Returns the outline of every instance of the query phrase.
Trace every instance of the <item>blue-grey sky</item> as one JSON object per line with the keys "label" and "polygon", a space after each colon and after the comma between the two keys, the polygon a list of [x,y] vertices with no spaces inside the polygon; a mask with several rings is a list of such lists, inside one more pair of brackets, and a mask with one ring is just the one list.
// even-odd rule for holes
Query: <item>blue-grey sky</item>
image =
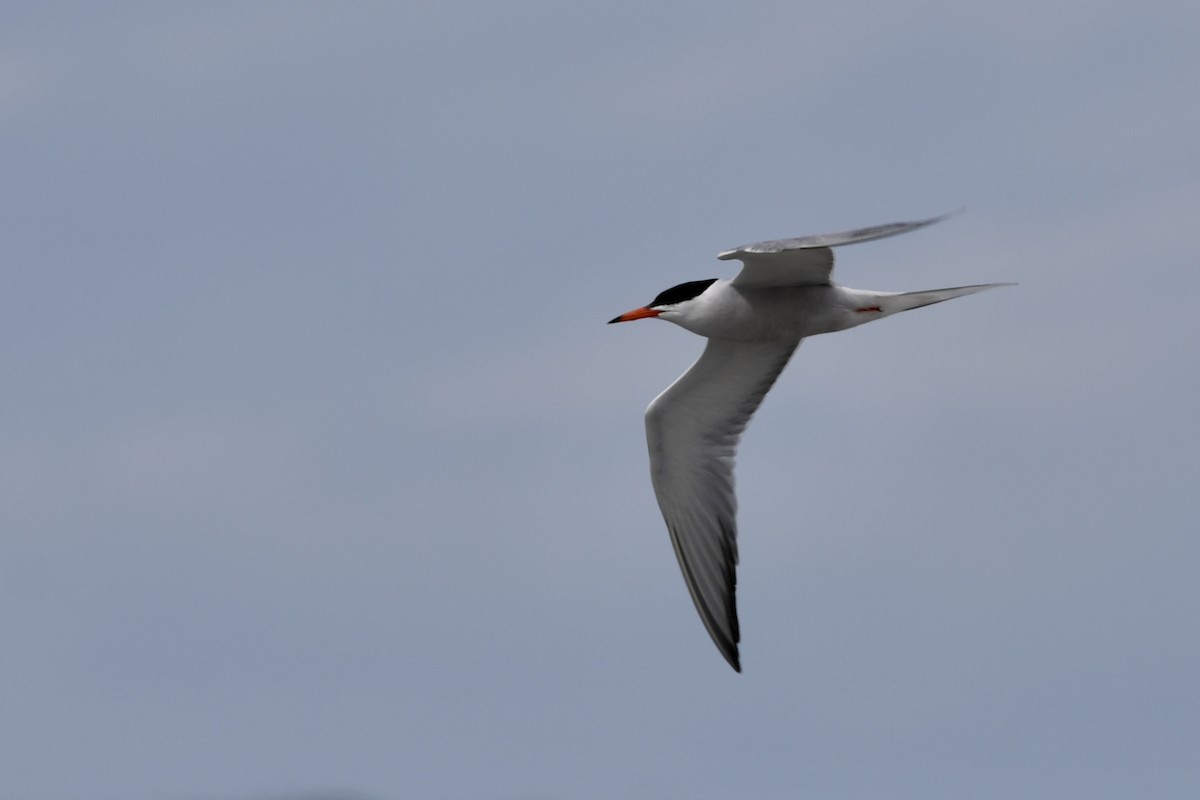
{"label": "blue-grey sky", "polygon": [[[760,798],[1195,798],[1200,792],[1200,496],[1198,245],[1200,218],[1200,6],[1194,3],[666,2],[21,4],[0,14],[0,337],[4,382],[0,397],[0,796],[33,800],[122,800]],[[702,341],[669,324],[603,324],[677,282],[733,274],[716,252],[749,241],[917,218],[964,206],[968,212],[916,234],[841,250],[836,278],[851,286],[892,291],[1010,280],[1021,284],[805,343],[749,428],[739,458],[743,675],[733,674],[709,641],[686,593],[648,481],[641,411],[700,352]]]}

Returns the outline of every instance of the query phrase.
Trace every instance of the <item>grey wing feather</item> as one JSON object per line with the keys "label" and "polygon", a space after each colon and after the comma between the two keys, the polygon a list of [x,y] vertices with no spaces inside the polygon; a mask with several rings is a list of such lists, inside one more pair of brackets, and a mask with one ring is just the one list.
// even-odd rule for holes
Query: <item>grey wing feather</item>
{"label": "grey wing feather", "polygon": [[737,444],[744,428],[792,354],[798,341],[744,344],[711,339],[700,359],[682,376],[650,404],[645,417],[653,485],[687,586],[706,629],[731,667],[740,672],[738,644],[740,638],[736,607],[737,528],[733,470]]}
{"label": "grey wing feather", "polygon": [[842,232],[759,242],[724,251],[717,256],[721,260],[739,259],[745,264],[742,270],[733,280],[734,285],[753,287],[815,285],[829,284],[834,262],[833,247],[885,238],[912,231],[946,219],[950,213],[921,221],[892,223]]}

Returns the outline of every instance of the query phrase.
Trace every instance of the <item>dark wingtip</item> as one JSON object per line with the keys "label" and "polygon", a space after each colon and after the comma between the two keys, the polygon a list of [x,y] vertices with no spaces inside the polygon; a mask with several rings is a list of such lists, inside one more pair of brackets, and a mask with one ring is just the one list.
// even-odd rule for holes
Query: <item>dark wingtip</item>
{"label": "dark wingtip", "polygon": [[610,320],[609,320],[607,324],[611,324],[616,323],[622,321],[621,318],[622,315],[618,315],[618,316]]}
{"label": "dark wingtip", "polygon": [[742,673],[742,655],[738,650],[738,646],[736,642],[731,642],[727,639],[720,643],[714,635],[713,640],[716,645],[716,649],[721,650],[721,655],[725,657],[725,661],[733,668],[733,672]]}

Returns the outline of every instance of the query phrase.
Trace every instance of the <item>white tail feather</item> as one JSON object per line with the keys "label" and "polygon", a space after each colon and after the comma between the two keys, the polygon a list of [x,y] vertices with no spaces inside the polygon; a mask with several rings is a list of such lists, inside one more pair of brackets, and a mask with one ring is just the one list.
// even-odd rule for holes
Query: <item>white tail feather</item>
{"label": "white tail feather", "polygon": [[878,299],[879,306],[884,314],[888,315],[929,305],[994,288],[1016,285],[1012,283],[987,284],[890,294],[881,294]]}

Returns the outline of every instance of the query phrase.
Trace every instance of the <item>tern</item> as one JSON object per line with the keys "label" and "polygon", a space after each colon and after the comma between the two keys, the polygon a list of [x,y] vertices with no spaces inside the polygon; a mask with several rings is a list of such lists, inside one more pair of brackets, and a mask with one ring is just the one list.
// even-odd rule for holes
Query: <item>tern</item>
{"label": "tern", "polygon": [[880,239],[924,228],[951,215],[918,221],[887,224],[844,232],[760,242],[721,252],[717,259],[742,261],[742,269],[732,280],[710,279],[686,282],[663,291],[648,304],[615,317],[609,324],[651,318],[666,320],[709,340],[699,360],[647,406],[645,420],[652,484],[691,598],[711,638],[734,671],[741,672],[736,594],[737,536],[734,479],[735,450],[743,430],[804,337],[847,329],[904,311],[1010,284],[996,283],[911,292],[884,292],[853,289],[833,283],[834,247]]}

